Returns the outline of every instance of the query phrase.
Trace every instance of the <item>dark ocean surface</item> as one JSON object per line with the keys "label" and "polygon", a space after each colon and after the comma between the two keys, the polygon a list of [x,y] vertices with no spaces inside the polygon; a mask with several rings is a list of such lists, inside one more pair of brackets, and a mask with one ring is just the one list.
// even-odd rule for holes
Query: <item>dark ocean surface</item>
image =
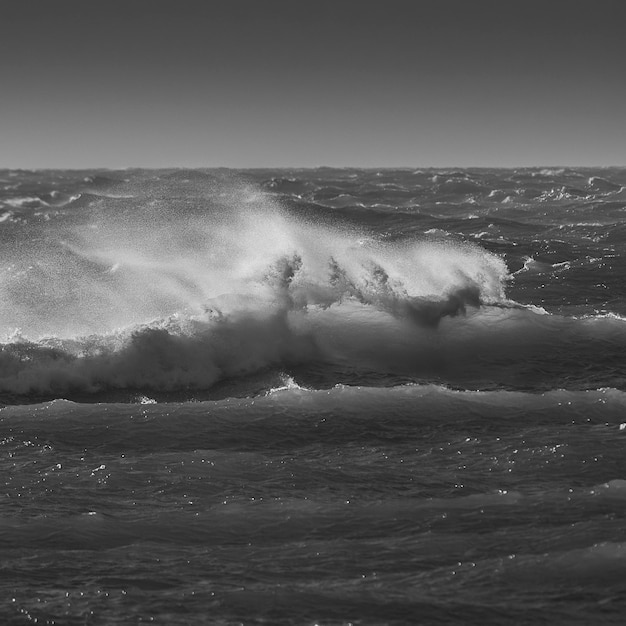
{"label": "dark ocean surface", "polygon": [[0,623],[5,624],[492,624],[624,624],[626,613],[626,168],[567,169],[361,170],[320,168],[305,170],[249,170],[0,171]]}

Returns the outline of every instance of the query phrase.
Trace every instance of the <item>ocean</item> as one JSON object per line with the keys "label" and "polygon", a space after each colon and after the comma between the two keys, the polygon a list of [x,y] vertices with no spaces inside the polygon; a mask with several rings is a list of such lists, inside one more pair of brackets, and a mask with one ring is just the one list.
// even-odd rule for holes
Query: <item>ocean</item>
{"label": "ocean", "polygon": [[1,170],[0,180],[0,622],[4,624],[430,624],[623,624],[626,609],[626,168],[427,169],[375,170],[318,168],[270,170]]}

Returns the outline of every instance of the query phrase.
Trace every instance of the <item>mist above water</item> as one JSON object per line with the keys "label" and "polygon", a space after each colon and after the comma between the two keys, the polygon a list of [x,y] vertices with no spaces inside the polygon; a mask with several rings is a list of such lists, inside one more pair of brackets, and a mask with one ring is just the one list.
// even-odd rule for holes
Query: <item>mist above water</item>
{"label": "mist above water", "polygon": [[503,283],[508,271],[500,259],[473,245],[421,240],[397,244],[381,240],[362,229],[318,223],[298,217],[282,208],[269,196],[238,182],[199,185],[197,180],[189,191],[181,181],[173,194],[172,185],[133,189],[122,198],[101,194],[75,206],[67,204],[61,217],[48,222],[38,238],[32,239],[27,225],[15,234],[24,240],[10,271],[2,275],[0,317],[3,329],[16,329],[33,340],[44,335],[67,337],[111,332],[175,315],[196,316],[219,310],[221,314],[241,309],[328,307],[349,298],[399,316],[412,315],[419,321],[436,324],[440,316],[459,313],[467,306],[504,298]]}

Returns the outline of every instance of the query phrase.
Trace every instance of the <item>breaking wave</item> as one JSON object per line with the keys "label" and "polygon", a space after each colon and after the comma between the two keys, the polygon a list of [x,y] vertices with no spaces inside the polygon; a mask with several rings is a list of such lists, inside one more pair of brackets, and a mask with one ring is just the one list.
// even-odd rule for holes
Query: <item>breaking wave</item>
{"label": "breaking wave", "polygon": [[207,206],[170,206],[151,196],[131,209],[127,201],[116,199],[103,211],[101,206],[66,225],[62,220],[49,228],[47,240],[23,254],[2,277],[0,313],[4,328],[17,328],[7,337],[0,354],[0,391],[19,394],[63,394],[73,390],[208,388],[217,381],[278,365],[334,360],[335,333],[350,334],[356,348],[376,342],[382,326],[390,325],[395,336],[402,325],[433,332],[445,318],[461,315],[484,304],[505,302],[506,265],[500,258],[470,244],[423,240],[399,243],[386,242],[363,230],[320,224],[281,209],[262,194],[241,187],[218,193],[219,202],[207,200]]}
{"label": "breaking wave", "polygon": [[181,391],[206,390],[225,380],[266,371],[301,371],[323,364],[328,372],[320,383],[360,382],[359,373],[382,378],[388,375],[485,388],[500,385],[518,387],[554,384],[566,370],[565,384],[583,384],[571,376],[571,358],[586,360],[585,384],[594,385],[598,340],[607,344],[602,359],[616,358],[615,378],[622,376],[621,355],[624,347],[622,320],[579,320],[545,315],[507,300],[504,289],[510,274],[502,258],[470,243],[421,237],[394,243],[362,229],[304,218],[280,208],[263,194],[239,186],[212,195],[205,206],[169,205],[150,195],[137,205],[137,200],[118,198],[66,226],[62,220],[50,227],[49,237],[2,276],[0,313],[4,328],[17,327],[6,338],[0,350],[0,392],[6,396],[70,397],[77,393],[100,393],[109,390]]}

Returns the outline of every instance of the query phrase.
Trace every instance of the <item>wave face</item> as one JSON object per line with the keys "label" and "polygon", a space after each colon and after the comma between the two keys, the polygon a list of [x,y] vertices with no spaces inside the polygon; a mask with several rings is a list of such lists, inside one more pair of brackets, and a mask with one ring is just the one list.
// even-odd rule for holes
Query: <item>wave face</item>
{"label": "wave face", "polygon": [[0,623],[206,623],[308,624],[515,623],[622,623],[626,607],[624,534],[626,399],[626,169],[319,170],[1,171],[0,178],[0,472],[3,482],[0,547],[8,576],[0,578]]}

